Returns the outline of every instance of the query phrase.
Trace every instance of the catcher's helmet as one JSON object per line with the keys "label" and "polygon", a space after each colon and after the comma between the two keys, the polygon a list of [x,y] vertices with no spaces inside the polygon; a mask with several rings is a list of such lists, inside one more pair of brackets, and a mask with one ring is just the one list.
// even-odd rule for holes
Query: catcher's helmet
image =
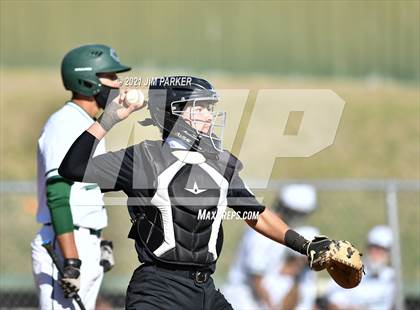
{"label": "catcher's helmet", "polygon": [[[162,131],[164,140],[170,136],[180,139],[190,147],[196,150],[201,151],[210,152],[215,150],[222,151],[222,145],[223,131],[225,120],[225,112],[214,112],[213,107],[218,102],[219,98],[212,85],[206,80],[200,78],[188,76],[169,76],[154,79],[149,87],[148,102],[148,107],[154,124],[158,126]],[[212,122],[208,133],[199,132],[195,127],[189,125],[180,117],[187,105],[194,107],[197,105],[204,105],[212,112]],[[221,129],[217,136],[214,129]],[[193,117],[190,121],[194,124],[195,121]]]}
{"label": "catcher's helmet", "polygon": [[82,95],[89,96],[97,95],[100,91],[102,86],[97,75],[99,73],[117,73],[129,71],[131,68],[121,64],[119,59],[114,49],[108,46],[100,44],[88,44],[73,49],[64,56],[61,66],[61,73],[63,82],[65,89],[69,90]]}

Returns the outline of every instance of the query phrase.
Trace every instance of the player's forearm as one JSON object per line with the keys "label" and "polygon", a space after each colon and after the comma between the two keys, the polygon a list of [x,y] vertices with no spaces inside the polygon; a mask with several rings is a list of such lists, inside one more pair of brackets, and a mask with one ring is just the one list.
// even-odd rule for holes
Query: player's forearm
{"label": "player's forearm", "polygon": [[272,212],[268,208],[264,208],[266,209],[259,215],[258,220],[246,220],[247,224],[252,228],[258,232],[271,239],[284,245],[285,235],[289,229],[289,227],[279,216]]}
{"label": "player's forearm", "polygon": [[251,281],[254,293],[260,301],[266,305],[269,309],[273,307],[273,304],[271,300],[268,292],[263,285],[262,280],[263,282],[263,277],[259,275],[254,275],[256,276],[252,276],[252,280]]}
{"label": "player's forearm", "polygon": [[298,283],[295,281],[293,284],[293,285],[289,291],[285,296],[279,309],[285,310],[289,310],[296,309],[299,299],[299,290]]}
{"label": "player's forearm", "polygon": [[246,220],[247,224],[251,227],[258,232],[271,239],[275,241],[285,245],[290,248],[302,254],[307,255],[307,250],[309,243],[309,241],[289,227],[278,215],[272,212],[267,208],[260,215],[257,220]]}
{"label": "player's forearm", "polygon": [[57,236],[57,240],[59,244],[60,249],[64,258],[79,258],[77,249],[73,232],[69,232]]}

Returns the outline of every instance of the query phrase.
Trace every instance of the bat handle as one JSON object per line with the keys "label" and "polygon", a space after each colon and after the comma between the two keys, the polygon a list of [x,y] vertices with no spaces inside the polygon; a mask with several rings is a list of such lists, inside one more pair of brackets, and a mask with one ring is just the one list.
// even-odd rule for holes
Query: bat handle
{"label": "bat handle", "polygon": [[[47,251],[58,271],[61,277],[62,276],[64,275],[64,270],[55,251],[51,242],[48,242],[43,244],[43,246]],[[86,310],[82,301],[79,295],[76,293],[72,298],[75,300],[81,310]]]}

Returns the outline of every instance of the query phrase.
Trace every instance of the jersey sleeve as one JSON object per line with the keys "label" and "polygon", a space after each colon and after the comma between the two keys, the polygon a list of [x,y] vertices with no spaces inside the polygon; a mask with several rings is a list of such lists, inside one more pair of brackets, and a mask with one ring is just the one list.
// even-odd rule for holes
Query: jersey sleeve
{"label": "jersey sleeve", "polygon": [[134,189],[148,188],[146,184],[147,180],[146,173],[144,155],[139,144],[114,152],[108,152],[94,157],[92,156],[99,142],[94,136],[85,130],[74,142],[65,156],[60,166],[59,171],[60,175],[70,180],[89,183],[97,183],[103,192],[123,190],[129,196]]}
{"label": "jersey sleeve", "polygon": [[234,210],[238,215],[242,216],[244,212],[256,212],[260,213],[264,211],[265,207],[256,200],[255,196],[242,179],[239,175],[239,173],[243,168],[241,161],[228,151],[225,151],[220,154],[220,160],[223,164],[225,168],[225,178],[229,180],[229,186],[227,196],[227,202],[228,206]]}
{"label": "jersey sleeve", "polygon": [[50,178],[59,176],[58,169],[67,152],[76,138],[80,135],[81,131],[71,126],[66,126],[65,123],[60,126],[56,124],[59,120],[52,120],[44,130],[38,142],[40,152],[41,152],[45,167],[45,179],[47,180]]}
{"label": "jersey sleeve", "polygon": [[237,171],[232,176],[229,186],[227,198],[228,202],[228,206],[232,208],[236,212],[241,216],[244,211],[251,212],[256,212],[260,213],[264,211],[265,207],[258,202],[254,195],[248,187],[240,177]]}
{"label": "jersey sleeve", "polygon": [[90,182],[97,183],[103,192],[110,191],[118,191],[122,190],[126,192],[132,188],[133,176],[133,147],[113,152],[108,152],[104,154],[91,158],[87,166],[84,179]]}
{"label": "jersey sleeve", "polygon": [[64,179],[59,176],[48,178],[47,183],[46,191],[47,199],[47,204],[50,211],[52,225],[56,235],[60,235],[65,233],[72,232],[74,228],[73,219],[70,206],[70,195],[72,182],[68,181]]}

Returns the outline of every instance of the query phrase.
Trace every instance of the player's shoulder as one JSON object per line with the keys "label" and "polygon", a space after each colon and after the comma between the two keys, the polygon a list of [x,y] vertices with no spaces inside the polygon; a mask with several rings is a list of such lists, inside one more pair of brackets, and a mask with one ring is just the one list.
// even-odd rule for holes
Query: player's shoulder
{"label": "player's shoulder", "polygon": [[129,149],[135,152],[149,153],[153,153],[158,152],[162,150],[162,141],[156,140],[144,140],[127,148],[127,150]]}
{"label": "player's shoulder", "polygon": [[242,170],[243,169],[243,165],[241,161],[233,154],[227,150],[222,150],[224,151],[220,152],[218,157],[220,162],[228,167],[232,168],[233,169],[238,172]]}
{"label": "player's shoulder", "polygon": [[86,118],[86,123],[84,120],[80,120],[80,115],[76,115],[80,113],[71,108],[66,104],[58,110],[51,115],[46,122],[41,132],[38,142],[41,146],[50,145],[61,145],[71,143],[89,126]]}
{"label": "player's shoulder", "polygon": [[135,156],[136,157],[138,161],[139,159],[144,158],[150,161],[158,160],[158,156],[161,149],[162,143],[161,141],[145,140],[133,145],[132,145],[120,150],[119,152],[123,152],[128,159],[133,160]]}
{"label": "player's shoulder", "polygon": [[41,132],[40,140],[47,139],[47,141],[51,139],[55,136],[60,137],[58,136],[62,136],[62,133],[66,131],[67,124],[66,120],[63,116],[60,109],[49,116],[49,117],[45,123],[43,128]]}
{"label": "player's shoulder", "polygon": [[[44,127],[46,129],[60,130],[60,128],[64,129],[65,128],[76,128],[83,125],[83,123],[79,121],[82,118],[86,118],[88,121],[88,115],[84,116],[77,109],[77,107],[72,107],[70,102],[64,104],[61,108],[52,114],[48,119]],[[87,112],[82,112],[85,113]]]}
{"label": "player's shoulder", "polygon": [[137,145],[143,148],[162,148],[162,140],[144,140],[137,144]]}

